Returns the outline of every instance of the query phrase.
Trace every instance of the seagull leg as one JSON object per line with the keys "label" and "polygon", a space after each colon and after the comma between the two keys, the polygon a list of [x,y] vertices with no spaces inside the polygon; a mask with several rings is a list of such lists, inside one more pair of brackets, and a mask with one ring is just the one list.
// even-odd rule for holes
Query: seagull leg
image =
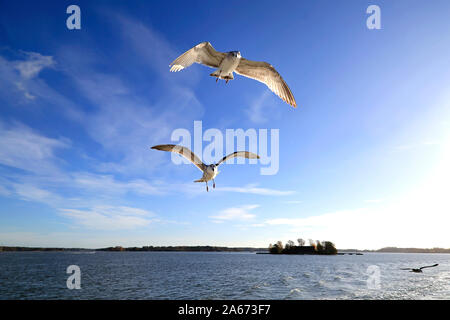
{"label": "seagull leg", "polygon": [[219,78],[217,76],[216,80],[216,84],[218,82]]}
{"label": "seagull leg", "polygon": [[213,178],[213,188],[215,188],[215,182]]}
{"label": "seagull leg", "polygon": [[227,79],[226,81],[226,85],[228,83],[229,79]]}
{"label": "seagull leg", "polygon": [[207,192],[209,192],[208,183],[206,181],[206,188]]}

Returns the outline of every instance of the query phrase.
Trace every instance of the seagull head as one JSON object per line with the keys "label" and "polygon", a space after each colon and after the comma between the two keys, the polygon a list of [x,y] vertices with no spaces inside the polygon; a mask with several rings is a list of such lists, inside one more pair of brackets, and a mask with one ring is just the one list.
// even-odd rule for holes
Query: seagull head
{"label": "seagull head", "polygon": [[230,54],[237,58],[241,58],[241,54],[240,51],[231,51]]}

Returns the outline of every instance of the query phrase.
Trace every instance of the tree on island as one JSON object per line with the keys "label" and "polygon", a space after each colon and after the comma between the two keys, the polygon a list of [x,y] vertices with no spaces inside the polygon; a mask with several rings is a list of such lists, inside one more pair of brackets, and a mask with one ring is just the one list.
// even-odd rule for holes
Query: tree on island
{"label": "tree on island", "polygon": [[282,253],[283,249],[283,245],[281,241],[278,241],[277,243],[273,245],[271,243],[269,246],[269,252],[275,254],[277,254]]}
{"label": "tree on island", "polygon": [[317,252],[322,252],[324,251],[324,247],[320,241],[318,240],[317,239],[315,247]]}
{"label": "tree on island", "polygon": [[294,247],[295,245],[294,241],[290,240],[289,239],[286,245],[286,248]]}
{"label": "tree on island", "polygon": [[325,254],[337,254],[337,250],[334,244],[335,243],[333,243],[329,241],[324,241],[323,248]]}
{"label": "tree on island", "polygon": [[[311,246],[304,246],[302,241],[298,241],[299,245],[297,247],[293,241],[289,240],[284,248],[282,242],[280,241],[273,245],[271,243],[269,246],[269,253],[274,254],[318,254],[333,255],[337,254],[337,250],[335,246],[332,242],[328,241],[317,241],[309,240]],[[302,240],[301,238],[297,240]]]}

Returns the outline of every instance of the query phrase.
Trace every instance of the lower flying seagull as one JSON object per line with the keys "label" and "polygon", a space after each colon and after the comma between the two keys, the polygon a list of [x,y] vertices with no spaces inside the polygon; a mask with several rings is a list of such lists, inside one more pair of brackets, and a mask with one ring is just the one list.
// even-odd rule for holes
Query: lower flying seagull
{"label": "lower flying seagull", "polygon": [[283,79],[273,66],[266,62],[261,62],[249,60],[242,57],[239,51],[232,51],[224,53],[215,50],[209,42],[202,42],[184,53],[176,59],[170,65],[170,72],[177,72],[192,65],[194,63],[199,63],[216,69],[210,76],[216,77],[216,83],[218,79],[223,79],[227,82],[234,79],[233,72],[258,81],[263,83],[272,91],[287,103],[295,107],[297,106],[295,99],[291,91]]}
{"label": "lower flying seagull", "polygon": [[246,151],[238,151],[230,154],[225,157],[215,164],[206,165],[188,148],[182,146],[170,144],[164,145],[157,145],[150,148],[153,149],[178,153],[190,161],[200,169],[203,173],[202,178],[193,182],[206,182],[206,190],[209,191],[208,185],[208,181],[213,180],[213,188],[215,188],[215,183],[214,178],[219,174],[218,166],[222,163],[230,159],[237,157],[242,157],[250,159],[259,159],[260,157],[256,154]]}
{"label": "lower flying seagull", "polygon": [[425,268],[435,267],[439,265],[437,264],[433,264],[435,265],[426,266],[419,268],[403,268],[400,270],[410,270],[412,272],[420,273],[424,272],[421,270]]}

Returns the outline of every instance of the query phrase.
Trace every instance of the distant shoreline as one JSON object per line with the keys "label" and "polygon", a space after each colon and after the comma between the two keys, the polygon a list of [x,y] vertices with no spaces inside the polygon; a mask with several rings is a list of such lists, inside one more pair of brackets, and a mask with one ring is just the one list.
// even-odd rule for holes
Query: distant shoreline
{"label": "distant shoreline", "polygon": [[418,253],[450,253],[450,249],[440,248],[407,248],[389,247],[385,247],[377,250],[369,250],[347,249],[338,249],[338,252],[342,252],[342,253],[346,252],[363,253]]}
{"label": "distant shoreline", "polygon": [[48,247],[31,247],[9,246],[0,246],[0,252],[26,252],[43,251],[47,252],[64,251],[87,251],[94,252],[92,251],[121,252],[265,252],[269,249],[265,248],[241,247],[228,247],[206,246],[164,246],[124,247],[119,246],[113,247],[91,249],[83,248],[70,248]]}
{"label": "distant shoreline", "polygon": [[[69,248],[47,247],[33,247],[11,246],[0,246],[0,252],[35,252],[80,251],[85,251],[128,252],[251,252],[260,253],[267,252],[268,248],[238,247],[201,246],[155,246],[133,247],[122,247],[120,246],[94,249],[80,248]],[[408,253],[450,253],[450,249],[438,248],[408,248],[386,247],[376,250],[341,249],[338,249],[338,253]]]}

